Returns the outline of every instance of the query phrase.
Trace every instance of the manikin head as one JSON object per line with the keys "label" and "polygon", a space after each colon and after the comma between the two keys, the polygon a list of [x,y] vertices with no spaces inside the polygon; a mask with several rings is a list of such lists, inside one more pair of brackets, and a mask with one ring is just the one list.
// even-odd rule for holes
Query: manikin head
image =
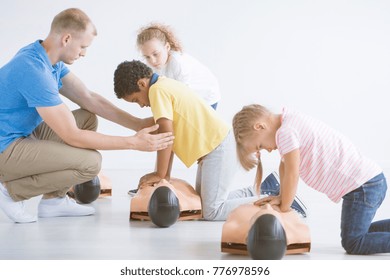
{"label": "manikin head", "polygon": [[251,226],[248,232],[247,241],[247,250],[252,259],[261,260],[277,260],[282,259],[286,252],[287,246],[287,240],[285,231],[280,220],[281,218],[278,212],[272,208],[268,203],[263,206],[261,206],[259,212],[254,215],[251,220]]}
{"label": "manikin head", "polygon": [[149,216],[154,224],[160,227],[168,227],[174,224],[178,219],[180,215],[180,209],[179,200],[176,195],[170,187],[164,186],[160,186],[155,189],[152,195],[149,202],[148,209]]}

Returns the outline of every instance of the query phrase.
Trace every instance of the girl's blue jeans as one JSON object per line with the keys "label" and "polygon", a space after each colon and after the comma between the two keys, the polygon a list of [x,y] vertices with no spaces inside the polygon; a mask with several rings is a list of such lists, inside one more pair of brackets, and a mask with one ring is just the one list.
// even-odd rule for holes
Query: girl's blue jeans
{"label": "girl's blue jeans", "polygon": [[348,254],[352,254],[363,255],[379,253],[386,253],[390,252],[390,219],[383,220],[372,222],[377,210],[386,196],[387,185],[385,176],[381,173],[365,183],[360,187],[343,196],[341,219],[341,244]]}

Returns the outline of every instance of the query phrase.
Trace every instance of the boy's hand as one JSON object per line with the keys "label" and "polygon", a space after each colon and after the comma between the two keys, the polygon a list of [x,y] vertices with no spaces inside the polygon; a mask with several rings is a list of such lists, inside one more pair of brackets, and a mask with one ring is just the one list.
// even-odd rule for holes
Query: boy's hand
{"label": "boy's hand", "polygon": [[134,135],[134,149],[142,151],[155,151],[164,149],[173,144],[174,137],[171,132],[162,133],[153,135],[149,133],[157,130],[160,126],[157,124],[150,127],[145,128],[141,130]]}
{"label": "boy's hand", "polygon": [[143,176],[140,178],[138,188],[141,189],[148,186],[153,186],[159,182],[160,182],[162,178],[157,175],[157,172],[153,172],[148,174],[147,174]]}

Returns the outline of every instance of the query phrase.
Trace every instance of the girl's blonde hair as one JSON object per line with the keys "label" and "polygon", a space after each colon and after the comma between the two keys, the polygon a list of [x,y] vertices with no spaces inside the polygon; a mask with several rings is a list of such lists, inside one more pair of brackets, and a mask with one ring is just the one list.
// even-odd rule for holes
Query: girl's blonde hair
{"label": "girl's blonde hair", "polygon": [[159,40],[164,44],[167,43],[169,44],[171,49],[178,52],[182,52],[182,46],[180,42],[175,36],[172,30],[169,26],[157,23],[152,23],[147,26],[141,28],[138,33],[137,38],[137,46],[140,47],[146,42],[150,40],[155,38]]}
{"label": "girl's blonde hair", "polygon": [[236,148],[238,157],[240,162],[244,169],[248,171],[253,168],[257,165],[257,170],[256,174],[255,183],[256,189],[259,189],[262,179],[263,171],[261,162],[260,157],[258,157],[253,153],[248,152],[243,145],[246,138],[253,134],[255,122],[261,118],[268,117],[272,114],[266,107],[256,104],[244,106],[238,113],[236,113],[233,119],[233,129],[236,142]]}

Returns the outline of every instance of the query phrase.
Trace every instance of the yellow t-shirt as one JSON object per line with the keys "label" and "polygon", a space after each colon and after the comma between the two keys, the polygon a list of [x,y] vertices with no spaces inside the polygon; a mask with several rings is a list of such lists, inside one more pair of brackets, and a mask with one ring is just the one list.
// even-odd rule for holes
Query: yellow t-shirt
{"label": "yellow t-shirt", "polygon": [[165,118],[172,120],[175,137],[173,147],[173,151],[184,164],[189,167],[199,159],[214,150],[223,140],[229,132],[230,128],[217,114],[211,107],[207,104],[193,91],[183,83],[166,77],[160,76],[157,81],[149,88],[149,96],[150,104],[154,119],[156,121],[161,118]]}

